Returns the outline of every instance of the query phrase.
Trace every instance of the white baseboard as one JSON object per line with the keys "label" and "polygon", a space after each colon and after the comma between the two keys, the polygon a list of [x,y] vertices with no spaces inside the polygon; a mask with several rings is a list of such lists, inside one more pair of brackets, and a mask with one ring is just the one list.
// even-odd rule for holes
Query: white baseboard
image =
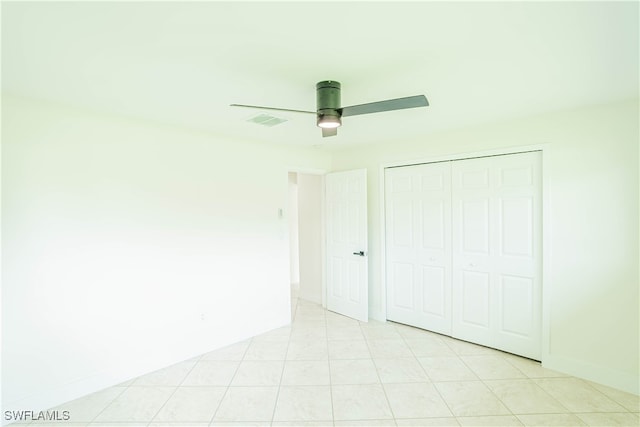
{"label": "white baseboard", "polygon": [[616,370],[609,367],[602,366],[579,360],[560,356],[547,355],[542,362],[543,367],[597,383],[620,390],[638,395],[640,394],[640,375]]}
{"label": "white baseboard", "polygon": [[[45,411],[51,408],[62,406],[64,402],[68,402],[91,393],[113,386],[123,382],[140,374],[139,372],[126,373],[115,376],[109,372],[99,372],[53,388],[41,390],[19,399],[3,403],[3,411]],[[3,417],[3,426],[14,421],[12,420],[7,420]],[[72,418],[74,414],[70,414]]]}
{"label": "white baseboard", "polygon": [[[36,391],[18,398],[2,402],[2,418],[1,425],[6,425],[14,421],[5,419],[5,411],[45,411],[54,407],[59,407],[63,410],[64,403],[119,384],[148,373],[161,369],[237,342],[243,341],[255,335],[290,324],[289,314],[284,322],[265,326],[261,329],[230,338],[205,340],[199,341],[194,346],[166,356],[155,349],[150,349],[147,353],[156,355],[153,359],[127,359],[119,363],[114,363],[101,370],[77,379]],[[198,333],[202,336],[211,336],[211,329]]]}
{"label": "white baseboard", "polygon": [[322,303],[322,299],[321,295],[315,294],[308,292],[304,292],[301,288],[301,290],[298,296],[299,298],[300,299],[321,305]]}

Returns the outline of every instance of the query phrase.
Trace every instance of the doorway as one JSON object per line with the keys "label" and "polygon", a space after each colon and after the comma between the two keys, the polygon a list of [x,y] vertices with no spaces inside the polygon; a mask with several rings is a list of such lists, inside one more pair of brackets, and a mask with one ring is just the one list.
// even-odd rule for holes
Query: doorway
{"label": "doorway", "polygon": [[324,305],[324,264],[323,260],[324,246],[324,202],[323,197],[324,181],[322,175],[296,172],[289,172],[288,176],[289,212],[290,277],[291,287],[292,315],[294,315],[298,299]]}

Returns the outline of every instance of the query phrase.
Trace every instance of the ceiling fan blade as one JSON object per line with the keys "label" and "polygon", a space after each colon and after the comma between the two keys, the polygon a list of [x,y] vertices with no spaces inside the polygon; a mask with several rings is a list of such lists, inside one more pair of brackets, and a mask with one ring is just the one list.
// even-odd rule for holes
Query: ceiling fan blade
{"label": "ceiling fan blade", "polygon": [[337,128],[322,128],[322,136],[325,137],[336,136],[337,134]]}
{"label": "ceiling fan blade", "polygon": [[271,107],[258,106],[241,104],[230,104],[230,106],[235,107],[252,108],[257,109],[270,110],[281,111],[290,112],[301,113],[316,114],[316,112],[314,111],[299,110],[293,109],[287,109]]}
{"label": "ceiling fan blade", "polygon": [[342,117],[389,111],[411,108],[428,106],[429,104],[425,96],[423,95],[414,96],[394,99],[358,105],[345,107],[342,108]]}

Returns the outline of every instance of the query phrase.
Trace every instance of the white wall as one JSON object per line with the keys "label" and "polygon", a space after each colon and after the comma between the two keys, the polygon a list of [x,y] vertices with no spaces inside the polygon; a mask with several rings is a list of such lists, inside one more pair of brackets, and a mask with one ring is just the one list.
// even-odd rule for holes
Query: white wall
{"label": "white wall", "polygon": [[322,305],[322,283],[324,274],[322,261],[323,255],[323,241],[324,237],[323,230],[323,179],[321,175],[302,174],[297,174],[298,194],[299,245],[300,279],[300,298],[317,303]]}
{"label": "white wall", "polygon": [[638,99],[627,102],[550,114],[497,124],[428,136],[416,141],[396,141],[392,143],[338,152],[333,156],[333,170],[368,168],[370,267],[370,311],[373,318],[384,318],[384,291],[382,273],[380,166],[388,162],[418,161],[439,157],[507,147],[549,144],[548,161],[544,166],[549,172],[548,202],[549,218],[543,227],[551,227],[549,275],[542,291],[548,295],[549,307],[549,352],[542,362],[548,367],[637,393],[639,381],[639,227],[639,123]]}
{"label": "white wall", "polygon": [[278,211],[287,207],[287,168],[327,169],[330,163],[328,155],[313,149],[279,148],[220,139],[208,135],[3,96],[2,161],[2,257],[2,394],[3,410],[43,409],[290,322],[288,230]]}

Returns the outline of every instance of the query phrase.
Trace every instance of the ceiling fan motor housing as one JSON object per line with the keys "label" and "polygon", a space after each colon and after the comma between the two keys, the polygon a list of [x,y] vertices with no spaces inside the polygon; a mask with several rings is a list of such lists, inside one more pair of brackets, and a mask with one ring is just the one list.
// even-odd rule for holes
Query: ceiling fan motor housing
{"label": "ceiling fan motor housing", "polygon": [[316,84],[317,96],[317,122],[320,127],[320,123],[329,120],[337,123],[338,126],[341,125],[340,114],[341,99],[340,95],[341,87],[340,83],[335,81],[323,81]]}

